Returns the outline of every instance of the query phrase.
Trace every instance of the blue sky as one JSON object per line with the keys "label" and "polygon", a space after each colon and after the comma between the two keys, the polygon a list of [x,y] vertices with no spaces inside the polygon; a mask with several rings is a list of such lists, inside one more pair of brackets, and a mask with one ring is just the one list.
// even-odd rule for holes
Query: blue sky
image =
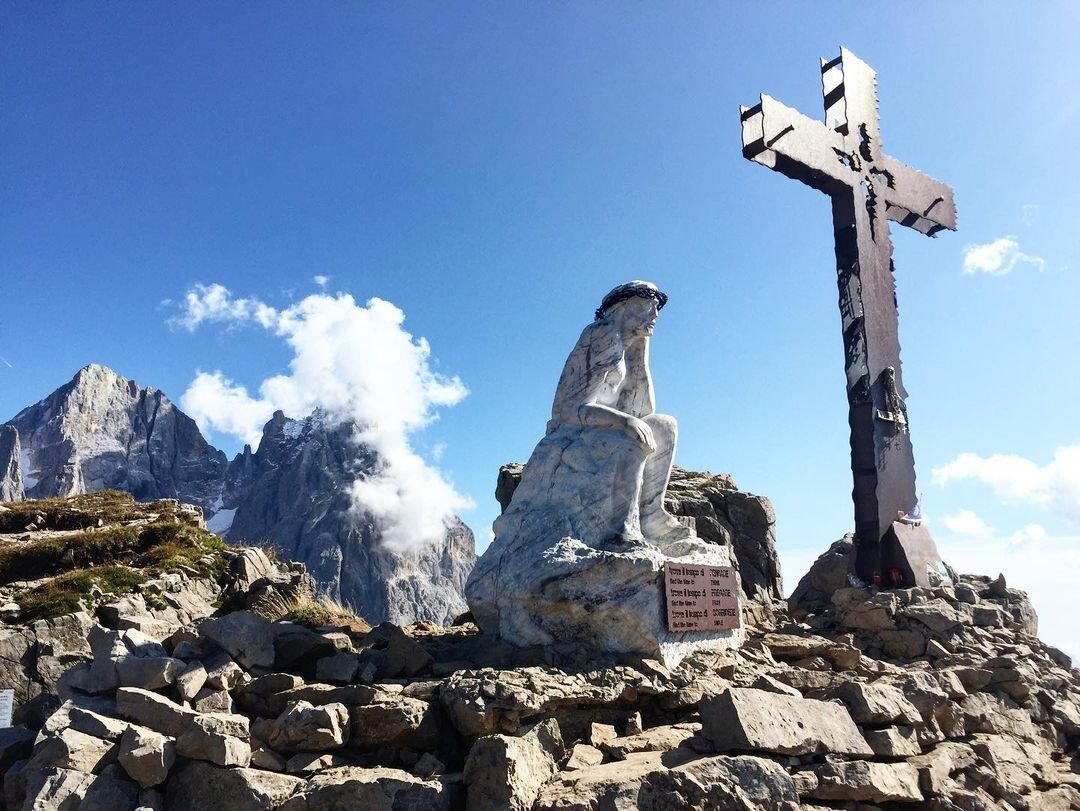
{"label": "blue sky", "polygon": [[[52,390],[88,362],[101,362],[178,400],[200,371],[221,373],[254,393],[265,378],[287,373],[296,347],[255,323],[208,323],[191,330],[167,323],[193,284],[216,284],[280,311],[320,291],[386,299],[404,312],[404,329],[430,342],[432,369],[459,378],[470,393],[410,441],[477,505],[463,514],[483,544],[497,508],[492,495],[498,464],[525,458],[542,432],[561,364],[603,293],[628,278],[654,279],[670,296],[652,346],[659,407],[681,420],[680,465],[732,473],[742,487],[774,499],[788,583],[852,523],[844,387],[828,202],[823,196],[740,157],[738,109],[763,91],[815,118],[822,115],[817,59],[847,46],[877,70],[886,152],[954,186],[961,230],[932,240],[894,226],[905,378],[924,508],[946,557],[1033,591],[1049,640],[1080,653],[1064,614],[1076,576],[1080,495],[1078,400],[1080,191],[1073,159],[1080,119],[1080,7],[1066,3],[831,4],[585,3],[14,4],[0,10],[0,208],[0,420]],[[968,258],[998,272],[964,272],[966,247],[996,245]],[[233,453],[241,441],[217,431],[212,441]]]}

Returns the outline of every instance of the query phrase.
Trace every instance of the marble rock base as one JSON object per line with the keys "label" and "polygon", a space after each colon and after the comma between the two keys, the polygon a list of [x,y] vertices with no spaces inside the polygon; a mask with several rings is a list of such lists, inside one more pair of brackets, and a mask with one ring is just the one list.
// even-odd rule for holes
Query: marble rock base
{"label": "marble rock base", "polygon": [[740,646],[744,630],[668,633],[662,569],[666,561],[721,566],[731,565],[727,548],[693,540],[682,545],[688,552],[677,557],[666,556],[657,547],[641,542],[604,549],[593,548],[576,539],[565,536],[535,558],[523,559],[490,548],[466,585],[466,599],[480,628],[519,646],[577,643],[584,648],[610,653],[627,653],[655,659],[672,668],[688,655],[698,651],[720,651]]}

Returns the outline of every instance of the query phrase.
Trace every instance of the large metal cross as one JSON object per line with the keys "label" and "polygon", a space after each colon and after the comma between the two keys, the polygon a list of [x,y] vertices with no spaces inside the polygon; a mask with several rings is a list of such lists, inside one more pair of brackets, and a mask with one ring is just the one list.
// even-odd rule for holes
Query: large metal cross
{"label": "large metal cross", "polygon": [[927,585],[941,561],[926,529],[919,524],[914,465],[901,371],[897,310],[888,219],[932,237],[942,229],[956,230],[956,212],[950,188],[883,153],[878,126],[875,72],[845,48],[839,58],[821,64],[826,117],[824,124],[806,117],[764,94],[756,106],[741,108],[743,156],[824,192],[831,197],[847,382],[856,538],[855,572],[867,584],[882,576],[885,585]]}

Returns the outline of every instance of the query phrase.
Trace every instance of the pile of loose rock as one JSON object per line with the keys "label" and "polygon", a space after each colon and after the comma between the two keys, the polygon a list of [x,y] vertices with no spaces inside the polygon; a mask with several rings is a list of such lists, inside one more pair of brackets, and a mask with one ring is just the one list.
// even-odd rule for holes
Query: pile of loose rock
{"label": "pile of loose rock", "polygon": [[17,728],[0,733],[0,764],[6,771],[4,790],[8,809],[333,809],[784,809],[892,807],[894,803],[941,809],[1080,808],[1080,776],[1073,761],[1080,741],[1080,680],[1063,654],[1037,641],[1027,600],[1001,582],[966,578],[954,588],[870,593],[843,588],[796,613],[806,621],[755,631],[740,652],[692,657],[672,673],[653,661],[596,661],[579,651],[513,650],[483,637],[469,622],[453,628],[383,625],[366,632],[272,622],[246,610],[188,624],[159,641],[137,629],[90,629],[93,660],[70,669],[58,683],[63,705],[36,730]]}

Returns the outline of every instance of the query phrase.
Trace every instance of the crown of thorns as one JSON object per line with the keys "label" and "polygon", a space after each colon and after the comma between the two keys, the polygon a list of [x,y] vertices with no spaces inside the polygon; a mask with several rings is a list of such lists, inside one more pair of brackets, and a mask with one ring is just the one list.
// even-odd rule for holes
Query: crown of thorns
{"label": "crown of thorns", "polygon": [[601,320],[613,306],[622,300],[637,297],[654,299],[657,303],[657,309],[661,311],[668,301],[668,296],[651,283],[642,281],[634,281],[617,286],[604,297],[600,306],[595,312],[595,320]]}

